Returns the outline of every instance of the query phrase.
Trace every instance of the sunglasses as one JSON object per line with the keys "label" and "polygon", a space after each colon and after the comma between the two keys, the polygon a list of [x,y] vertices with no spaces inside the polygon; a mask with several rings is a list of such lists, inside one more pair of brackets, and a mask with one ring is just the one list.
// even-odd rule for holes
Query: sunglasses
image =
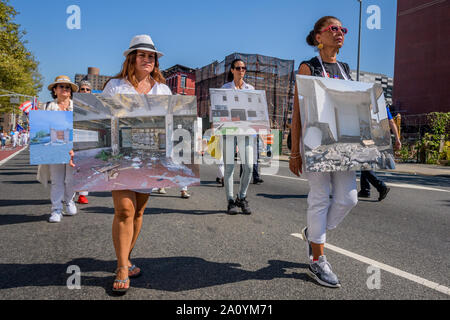
{"label": "sunglasses", "polygon": [[87,88],[80,88],[80,92],[85,92],[83,91],[90,92],[91,92],[91,89]]}
{"label": "sunglasses", "polygon": [[329,25],[329,26],[322,30],[321,33],[325,32],[325,31],[329,30],[333,32],[338,32],[340,30],[344,35],[348,33],[348,29],[344,27],[340,27],[336,25]]}
{"label": "sunglasses", "polygon": [[235,70],[239,71],[243,70],[244,71],[248,68],[245,67],[234,67]]}
{"label": "sunglasses", "polygon": [[59,88],[69,90],[71,89],[71,86],[59,85],[56,86]]}

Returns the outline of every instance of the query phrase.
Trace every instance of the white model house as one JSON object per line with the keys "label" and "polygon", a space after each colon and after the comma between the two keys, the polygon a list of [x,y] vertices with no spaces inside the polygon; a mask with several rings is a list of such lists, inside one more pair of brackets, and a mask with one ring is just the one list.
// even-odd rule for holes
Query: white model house
{"label": "white model house", "polygon": [[321,145],[326,145],[339,142],[354,142],[369,141],[375,139],[374,130],[383,119],[387,119],[387,113],[381,86],[379,89],[376,84],[305,76],[297,76],[297,82],[300,102],[302,106],[301,111],[302,125],[304,137],[304,143],[308,148],[313,149]]}

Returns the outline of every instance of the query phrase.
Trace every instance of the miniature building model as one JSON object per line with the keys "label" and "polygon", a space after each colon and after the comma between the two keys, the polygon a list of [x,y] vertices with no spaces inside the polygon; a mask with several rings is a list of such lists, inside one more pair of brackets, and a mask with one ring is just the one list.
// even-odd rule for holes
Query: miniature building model
{"label": "miniature building model", "polygon": [[392,149],[386,107],[383,92],[380,85],[360,82],[305,76],[297,76],[297,83],[299,94],[301,119],[302,123],[302,135],[304,163],[307,172],[345,171],[350,170],[364,170],[376,168],[391,168],[395,167],[392,156]]}

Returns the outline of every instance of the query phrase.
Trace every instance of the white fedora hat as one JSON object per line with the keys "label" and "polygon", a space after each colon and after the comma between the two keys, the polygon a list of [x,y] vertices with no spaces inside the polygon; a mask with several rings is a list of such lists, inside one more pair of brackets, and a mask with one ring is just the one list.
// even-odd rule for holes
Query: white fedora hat
{"label": "white fedora hat", "polygon": [[135,50],[142,50],[144,51],[155,52],[158,56],[159,59],[164,54],[161,52],[157,51],[151,38],[149,35],[137,35],[132,38],[132,39],[130,43],[129,49],[124,52],[123,54],[125,57],[131,52]]}

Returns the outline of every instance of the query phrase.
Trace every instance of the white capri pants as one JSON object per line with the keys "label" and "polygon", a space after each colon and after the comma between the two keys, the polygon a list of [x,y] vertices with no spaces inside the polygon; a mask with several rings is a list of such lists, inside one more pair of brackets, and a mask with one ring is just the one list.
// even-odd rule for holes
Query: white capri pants
{"label": "white capri pants", "polygon": [[49,164],[50,169],[51,179],[51,194],[50,194],[52,206],[52,211],[59,210],[63,210],[63,202],[69,204],[74,198],[75,194],[72,187],[73,169],[70,165],[66,164]]}
{"label": "white capri pants", "polygon": [[[357,196],[356,171],[341,171],[339,172],[326,172],[322,173],[310,172],[305,174],[309,184],[310,188],[307,200],[308,205],[307,214],[308,240],[317,244],[324,244],[326,241],[326,231],[334,229],[339,225],[345,217],[357,203],[358,199]],[[328,197],[332,193],[332,200]]]}

